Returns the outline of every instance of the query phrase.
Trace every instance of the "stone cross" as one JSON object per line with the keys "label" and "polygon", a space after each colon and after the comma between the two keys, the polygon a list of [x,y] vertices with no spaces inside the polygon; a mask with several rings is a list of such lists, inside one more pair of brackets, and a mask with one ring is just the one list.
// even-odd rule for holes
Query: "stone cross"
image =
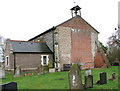
{"label": "stone cross", "polygon": [[5,77],[5,72],[4,65],[2,63],[0,66],[0,79],[6,78]]}
{"label": "stone cross", "polygon": [[91,75],[87,75],[89,76],[85,76],[85,88],[92,88],[93,86],[93,76]]}
{"label": "stone cross", "polygon": [[20,66],[17,66],[15,72],[14,77],[20,77],[21,71],[21,70]]}
{"label": "stone cross", "polygon": [[74,64],[71,66],[68,76],[69,74],[69,88],[72,89],[83,89],[82,83],[81,72],[80,65],[76,64]]}

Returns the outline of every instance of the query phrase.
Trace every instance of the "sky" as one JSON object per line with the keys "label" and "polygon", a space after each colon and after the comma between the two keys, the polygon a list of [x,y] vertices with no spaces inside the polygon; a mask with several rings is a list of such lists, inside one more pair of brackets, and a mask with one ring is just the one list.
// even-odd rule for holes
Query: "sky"
{"label": "sky", "polygon": [[105,45],[108,40],[108,36],[109,38],[115,30],[114,28],[116,28],[118,24],[118,3],[120,0],[0,0],[0,35],[1,35],[6,38],[8,38],[14,40],[28,40],[41,33],[71,18],[71,13],[70,9],[75,6],[78,5],[82,8],[81,11],[81,16],[98,31],[100,32],[99,37],[98,35],[99,41],[100,41]]}

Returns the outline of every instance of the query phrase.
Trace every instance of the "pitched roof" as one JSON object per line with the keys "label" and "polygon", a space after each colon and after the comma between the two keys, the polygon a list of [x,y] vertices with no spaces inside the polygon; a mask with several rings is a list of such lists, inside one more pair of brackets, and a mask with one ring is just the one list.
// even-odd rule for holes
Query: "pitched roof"
{"label": "pitched roof", "polygon": [[29,41],[31,41],[40,36],[47,33],[56,29],[57,28],[53,27],[51,28],[40,34],[39,34],[36,36],[28,40]]}
{"label": "pitched roof", "polygon": [[56,29],[56,27],[60,26],[73,28],[76,29],[85,29],[93,31],[99,33],[99,32],[86,21],[80,16],[76,16],[72,18],[71,18],[64,22],[56,26],[51,28],[40,34],[28,40],[29,41],[30,41],[44,34],[54,30]]}
{"label": "pitched roof", "polygon": [[26,53],[52,53],[52,52],[46,44],[46,42],[36,42],[28,41],[30,42],[26,41],[19,41],[11,40],[10,39],[9,44],[10,42],[13,49],[13,52]]}

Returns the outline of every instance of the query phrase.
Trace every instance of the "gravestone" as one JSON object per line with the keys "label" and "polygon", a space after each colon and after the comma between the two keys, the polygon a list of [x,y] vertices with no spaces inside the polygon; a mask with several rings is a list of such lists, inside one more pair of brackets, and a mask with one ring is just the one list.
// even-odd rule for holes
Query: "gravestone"
{"label": "gravestone", "polygon": [[1,86],[0,91],[17,91],[17,83],[15,82],[9,82],[9,83],[1,85],[0,84],[0,88]]}
{"label": "gravestone", "polygon": [[20,77],[21,73],[21,69],[20,66],[16,66],[16,71],[15,69],[14,77]]}
{"label": "gravestone", "polygon": [[87,75],[89,76],[85,76],[85,88],[93,88],[93,76],[91,75]]}
{"label": "gravestone", "polygon": [[69,76],[69,88],[72,89],[83,89],[82,83],[81,72],[80,65],[76,64],[73,64],[70,69],[68,76]]}
{"label": "gravestone", "polygon": [[4,65],[2,63],[0,66],[0,79],[6,78],[5,77],[5,72]]}
{"label": "gravestone", "polygon": [[86,70],[85,72],[85,76],[87,76],[91,75],[91,70]]}
{"label": "gravestone", "polygon": [[107,77],[106,72],[102,72],[101,74],[100,72],[100,85],[105,84],[107,84]]}

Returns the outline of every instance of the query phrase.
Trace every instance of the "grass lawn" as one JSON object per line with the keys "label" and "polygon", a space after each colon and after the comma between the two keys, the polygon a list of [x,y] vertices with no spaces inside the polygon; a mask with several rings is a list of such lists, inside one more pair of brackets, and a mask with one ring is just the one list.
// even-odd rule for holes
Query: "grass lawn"
{"label": "grass lawn", "polygon": [[[23,73],[21,77],[15,78],[14,78],[12,73],[6,73],[6,78],[2,80],[2,84],[9,82],[17,82],[18,88],[19,89],[69,89],[69,83],[68,76],[68,72],[58,72],[54,73],[48,73],[40,75],[37,75],[37,73],[33,73],[35,74],[31,76],[27,76],[25,77],[24,78]],[[93,88],[89,88],[92,89],[118,89],[118,67],[117,66],[113,66],[110,68],[98,69],[94,69],[92,70],[93,80]],[[107,81],[107,84],[101,85],[97,85],[95,84],[97,80],[101,79],[99,77],[99,73],[101,72],[106,72],[107,74],[107,78],[108,78],[113,74],[111,73],[116,73],[116,77],[117,79],[114,81]],[[84,70],[80,73],[82,73],[82,83],[84,83],[85,70],[84,72]],[[60,80],[60,78],[62,78],[65,80]]]}

